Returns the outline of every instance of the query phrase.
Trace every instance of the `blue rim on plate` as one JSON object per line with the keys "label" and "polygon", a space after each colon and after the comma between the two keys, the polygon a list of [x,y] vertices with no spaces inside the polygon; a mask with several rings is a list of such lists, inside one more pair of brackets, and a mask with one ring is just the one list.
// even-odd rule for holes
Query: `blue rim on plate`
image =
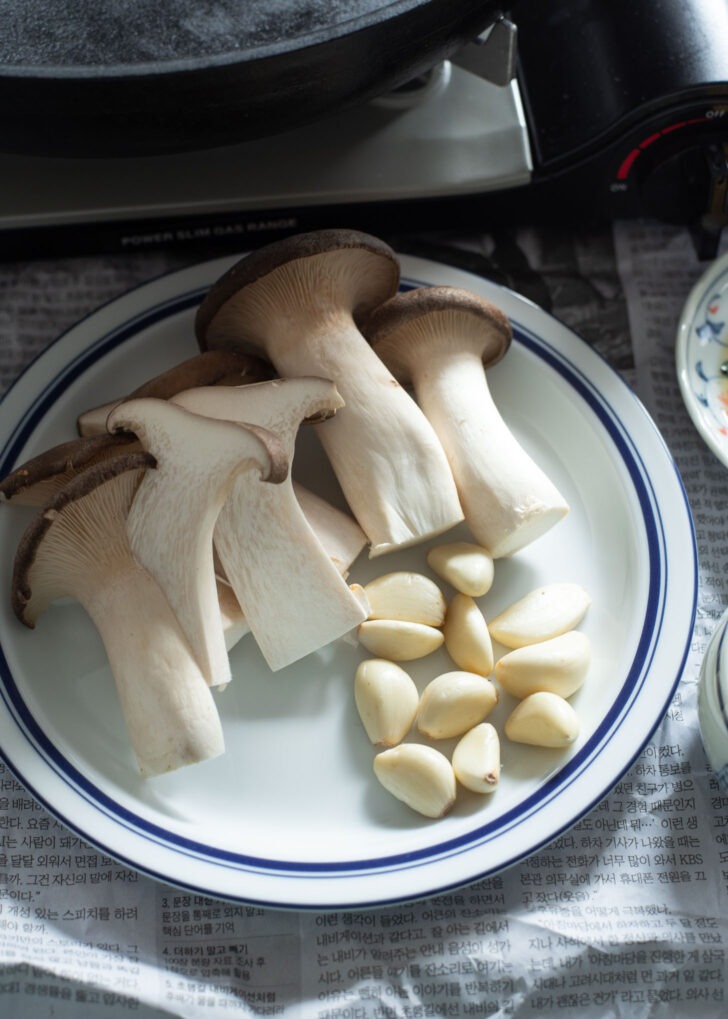
{"label": "blue rim on plate", "polygon": [[[290,847],[278,857],[210,843],[160,822],[84,774],[67,747],[55,745],[27,702],[5,653],[6,631],[0,661],[0,710],[5,714],[5,736],[0,737],[0,756],[31,793],[65,824],[112,857],[151,876],[204,895],[277,907],[314,909],[355,908],[397,902],[439,893],[500,871],[554,839],[599,801],[628,769],[658,726],[679,682],[690,645],[697,595],[697,559],[690,510],[675,466],[648,414],[616,373],[579,338],[531,303],[486,281],[434,263],[403,257],[403,286],[445,282],[476,289],[502,304],[514,324],[514,345],[548,371],[593,421],[623,477],[637,508],[646,568],[643,614],[631,659],[621,674],[608,707],[580,747],[533,790],[502,812],[437,837],[429,827],[421,843],[375,855],[296,857]],[[64,397],[68,387],[106,357],[116,355],[132,337],[173,316],[191,315],[209,286],[231,262],[223,259],[161,277],[94,313],[60,339],[26,371],[0,405],[0,476],[11,470],[37,426]]]}

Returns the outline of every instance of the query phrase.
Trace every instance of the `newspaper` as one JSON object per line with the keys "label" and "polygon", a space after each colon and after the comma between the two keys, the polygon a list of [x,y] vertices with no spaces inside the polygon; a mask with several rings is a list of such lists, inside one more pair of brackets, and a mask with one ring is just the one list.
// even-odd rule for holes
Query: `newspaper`
{"label": "newspaper", "polygon": [[[683,1017],[710,1019],[728,1014],[728,805],[707,765],[696,721],[697,679],[706,644],[728,598],[728,542],[722,514],[728,495],[728,474],[701,442],[680,402],[673,362],[674,330],[684,297],[705,266],[696,259],[687,231],[651,223],[622,223],[609,230],[581,236],[524,230],[505,237],[450,239],[454,250],[480,261],[481,268],[531,297],[594,343],[638,390],[676,458],[694,511],[700,554],[700,605],[689,659],[675,698],[654,737],[631,769],[601,803],[545,849],[496,876],[442,896],[391,908],[320,913],[266,910],[199,897],[152,880],[109,859],[53,819],[0,764],[0,1013],[4,1019],[66,1019],[169,1016],[181,1019],[281,1015],[289,1019],[423,1019],[427,1017]],[[76,319],[131,286],[184,263],[179,254],[149,251],[143,255],[0,265],[0,380],[3,390],[34,356]]]}

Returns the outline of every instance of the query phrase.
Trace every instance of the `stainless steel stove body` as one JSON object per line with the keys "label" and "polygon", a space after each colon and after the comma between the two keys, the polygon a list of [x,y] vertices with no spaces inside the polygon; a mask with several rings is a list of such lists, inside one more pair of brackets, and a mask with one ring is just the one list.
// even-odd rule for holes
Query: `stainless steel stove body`
{"label": "stainless steel stove body", "polygon": [[514,1],[506,15],[404,84],[286,130],[225,145],[129,155],[7,152],[0,156],[0,251],[7,257],[30,257],[43,253],[132,250],[165,245],[251,247],[286,233],[330,225],[357,226],[386,236],[443,229],[487,229],[507,223],[555,223],[582,226],[616,217],[650,216],[693,225],[701,252],[709,258],[728,215],[728,0],[611,0],[572,0],[567,4]]}

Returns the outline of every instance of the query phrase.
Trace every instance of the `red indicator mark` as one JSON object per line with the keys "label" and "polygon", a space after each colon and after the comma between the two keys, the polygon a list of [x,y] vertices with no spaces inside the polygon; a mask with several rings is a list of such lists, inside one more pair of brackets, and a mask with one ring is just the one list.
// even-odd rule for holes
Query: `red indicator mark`
{"label": "red indicator mark", "polygon": [[658,140],[662,132],[657,132],[642,141],[639,146],[640,149],[644,149]]}
{"label": "red indicator mark", "polygon": [[617,174],[617,180],[621,181],[626,180],[635,161],[643,150],[650,146],[661,137],[668,134],[691,125],[705,123],[708,119],[708,115],[674,123],[647,137],[635,148],[626,156],[619,168]]}
{"label": "red indicator mark", "polygon": [[624,160],[619,169],[617,175],[617,180],[625,180],[627,177],[634,162],[640,154],[640,149],[633,149]]}
{"label": "red indicator mark", "polygon": [[697,121],[682,121],[673,124],[661,130],[661,134],[667,134],[684,127],[690,123],[694,123]]}

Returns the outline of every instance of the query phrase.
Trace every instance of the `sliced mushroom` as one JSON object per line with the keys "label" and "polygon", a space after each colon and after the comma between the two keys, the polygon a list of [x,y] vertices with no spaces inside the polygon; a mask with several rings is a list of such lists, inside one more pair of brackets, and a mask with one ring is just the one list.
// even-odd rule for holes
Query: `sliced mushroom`
{"label": "sliced mushroom", "polygon": [[347,577],[351,566],[367,545],[367,537],[357,522],[350,514],[334,505],[309,488],[293,479],[293,490],[308,522],[334,564],[343,577]]}
{"label": "sliced mushroom", "polygon": [[105,434],[91,437],[78,438],[57,445],[26,461],[3,478],[0,482],[0,502],[10,502],[19,506],[42,506],[70,480],[83,470],[93,465],[125,452],[130,452],[141,447],[135,437],[130,435],[113,435]]}
{"label": "sliced mushroom", "polygon": [[402,384],[412,384],[418,401],[444,447],[455,478],[466,521],[474,537],[494,558],[511,555],[543,534],[567,514],[569,507],[555,486],[516,439],[497,408],[489,390],[485,369],[503,357],[511,341],[511,327],[506,317],[494,304],[466,290],[450,287],[425,287],[399,294],[372,313],[365,330],[372,347]]}
{"label": "sliced mushroom", "polygon": [[333,379],[346,405],[334,418],[315,426],[348,504],[370,541],[372,557],[413,544],[448,530],[463,519],[452,475],[438,438],[416,403],[396,381],[365,340],[355,323],[396,292],[400,268],[394,252],[380,240],[352,230],[324,230],[300,235],[263,247],[235,264],[213,287],[197,311],[196,329],[200,347],[252,351],[267,358],[282,377],[317,376]]}
{"label": "sliced mushroom", "polygon": [[[238,388],[225,386],[213,387],[196,386],[193,390],[182,391],[174,397],[174,402],[195,412],[218,418],[252,423],[273,431],[285,440],[289,461],[293,460],[296,433],[301,420],[294,415],[292,419],[274,402],[270,404],[266,395],[276,392],[281,383],[288,383],[289,398],[293,392],[289,380],[275,379],[261,385],[270,387],[257,391],[255,382],[244,386],[246,392],[250,389],[250,398],[244,401],[244,393],[234,395],[225,391]],[[352,564],[368,543],[366,536],[354,518],[296,480],[291,482],[296,498],[309,524],[342,576],[346,577]],[[305,421],[328,419],[334,411],[325,407]],[[320,391],[333,394],[334,386],[327,382],[327,388]],[[300,396],[307,398],[305,386],[299,389]],[[335,400],[337,411],[341,403],[337,392]]]}
{"label": "sliced mushroom", "polygon": [[[147,398],[124,402],[109,413],[108,429],[130,431],[137,435],[144,448],[153,455],[158,467],[143,477],[128,518],[129,544],[142,565],[153,575],[165,593],[210,685],[226,685],[232,678],[219,608],[213,553],[213,533],[220,510],[237,476],[245,474],[249,487],[284,481],[289,465],[277,437],[258,429],[194,415],[168,401]],[[265,527],[265,520],[250,518],[239,538],[245,545],[254,544],[259,530]]]}
{"label": "sliced mushroom", "polygon": [[[168,399],[179,392],[194,386],[220,384],[235,385],[270,378],[273,373],[270,365],[256,357],[237,354],[232,351],[215,350],[203,352],[175,365],[164,372],[148,380],[122,399],[147,398]],[[106,422],[109,412],[123,400],[119,399],[85,411],[77,419],[77,430],[82,437],[106,433]]]}
{"label": "sliced mushroom", "polygon": [[129,739],[142,775],[151,776],[214,757],[224,751],[223,733],[215,702],[171,609],[159,586],[134,558],[127,539],[126,518],[141,478],[155,462],[147,453],[137,452],[98,463],[74,478],[33,519],[19,543],[15,561],[12,592],[14,612],[31,629],[51,602],[62,597],[73,597],[84,607],[100,634],[114,679]]}
{"label": "sliced mushroom", "polygon": [[226,649],[229,651],[238,644],[240,640],[250,632],[250,628],[239,603],[231,587],[217,576],[216,582],[218,601],[221,617]]}
{"label": "sliced mushroom", "polygon": [[[271,669],[278,670],[353,630],[367,616],[358,598],[353,594],[310,525],[296,497],[289,472],[284,482],[275,486],[250,486],[245,479],[236,480],[222,509],[214,533],[215,548],[225,576],[234,591],[256,642]],[[343,402],[332,382],[318,377],[276,380],[240,387],[200,387],[175,396],[172,402],[195,413],[238,422],[251,422],[273,432],[280,440],[290,463],[293,458],[296,435],[302,421],[310,417],[323,418],[336,413]],[[244,539],[253,526],[254,541]]]}

